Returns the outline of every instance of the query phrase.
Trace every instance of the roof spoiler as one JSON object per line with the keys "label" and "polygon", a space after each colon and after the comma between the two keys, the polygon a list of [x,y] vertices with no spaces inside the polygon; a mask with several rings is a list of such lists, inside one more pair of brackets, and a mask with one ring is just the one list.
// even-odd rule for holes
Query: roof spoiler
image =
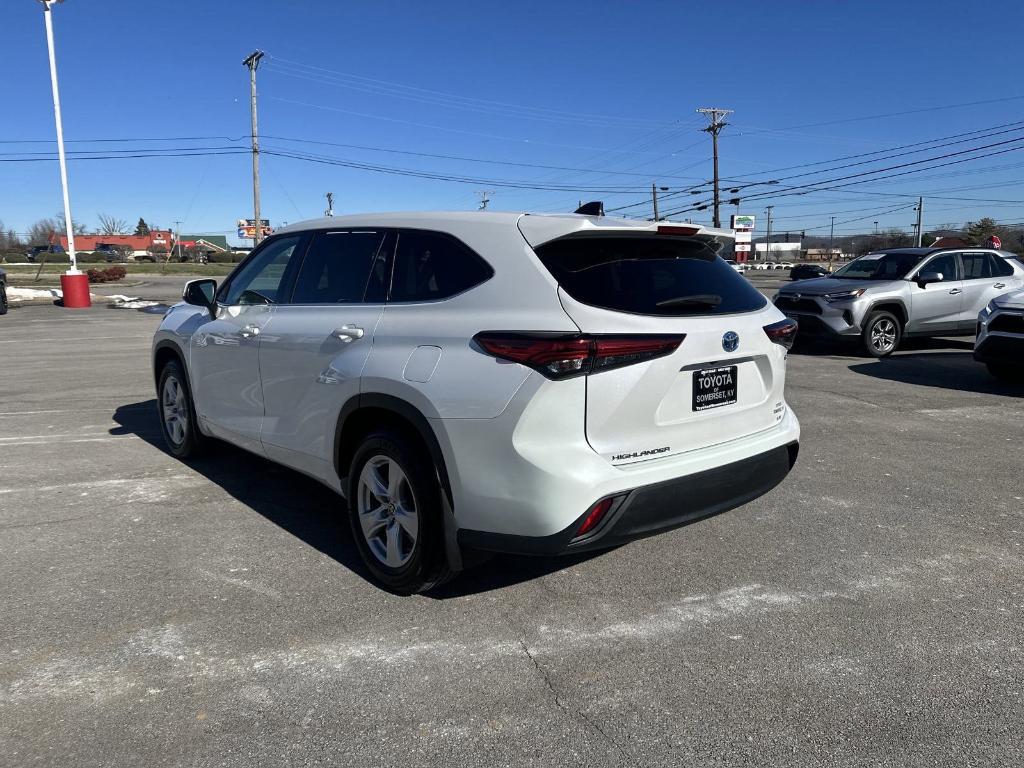
{"label": "roof spoiler", "polygon": [[573,213],[578,214],[592,216],[605,216],[603,201],[593,201],[580,205]]}

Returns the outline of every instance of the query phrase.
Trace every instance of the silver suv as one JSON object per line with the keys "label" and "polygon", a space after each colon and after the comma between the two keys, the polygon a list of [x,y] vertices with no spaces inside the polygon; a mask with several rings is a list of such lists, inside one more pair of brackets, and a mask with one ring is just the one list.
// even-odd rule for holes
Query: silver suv
{"label": "silver suv", "polygon": [[777,307],[800,323],[800,334],[860,339],[866,351],[874,357],[884,357],[896,350],[904,336],[970,335],[975,332],[978,314],[995,296],[1024,287],[1024,266],[1012,253],[982,248],[902,248],[868,254],[849,263],[829,277],[807,280],[781,288],[774,300]]}

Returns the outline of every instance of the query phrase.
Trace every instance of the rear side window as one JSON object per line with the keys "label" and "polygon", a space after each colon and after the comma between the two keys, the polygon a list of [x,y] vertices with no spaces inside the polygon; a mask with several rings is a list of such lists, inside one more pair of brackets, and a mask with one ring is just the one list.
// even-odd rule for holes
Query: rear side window
{"label": "rear side window", "polygon": [[390,302],[434,301],[444,299],[465,291],[489,279],[493,274],[491,267],[466,246],[453,237],[442,233],[407,230],[399,231],[395,254],[390,297]]}
{"label": "rear side window", "polygon": [[298,274],[292,298],[293,304],[319,304],[358,303],[366,300],[367,286],[377,272],[382,272],[383,264],[376,264],[384,233],[377,231],[329,231],[316,233],[308,249]]}
{"label": "rear side window", "polygon": [[554,240],[535,249],[541,261],[571,297],[583,303],[612,310],[644,315],[677,316],[697,314],[726,314],[753,311],[765,306],[768,302],[748,281],[717,256],[713,248],[700,240],[655,235],[635,237],[571,237]]}
{"label": "rear side window", "polygon": [[992,267],[990,254],[984,253],[962,253],[961,258],[964,274],[962,278],[966,280],[988,278],[992,277]]}
{"label": "rear side window", "polygon": [[996,277],[1006,277],[1011,276],[1015,273],[1013,267],[1007,259],[992,254],[988,254],[992,262],[992,275]]}

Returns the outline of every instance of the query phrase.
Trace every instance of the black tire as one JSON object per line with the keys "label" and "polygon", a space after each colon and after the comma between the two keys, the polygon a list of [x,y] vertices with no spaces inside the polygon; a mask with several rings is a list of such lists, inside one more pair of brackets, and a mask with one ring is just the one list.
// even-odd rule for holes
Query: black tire
{"label": "black tire", "polygon": [[1002,382],[1017,385],[1024,385],[1024,365],[1009,363],[1005,361],[990,361],[986,363],[987,369],[992,376]]}
{"label": "black tire", "polygon": [[[347,495],[353,539],[367,568],[378,583],[393,593],[407,595],[424,592],[447,581],[453,574],[445,554],[443,521],[441,507],[441,490],[434,464],[427,452],[400,432],[382,429],[365,437],[355,453],[349,468]],[[376,496],[362,480],[364,468],[370,473],[387,472],[389,479],[391,466],[399,467],[395,477],[404,477],[393,496]],[[411,503],[416,516],[416,539],[410,538],[403,519]],[[392,534],[402,560],[390,565],[384,559],[391,554]],[[380,515],[360,514],[360,509],[372,511],[375,507],[384,510]],[[369,526],[378,525],[373,536],[364,532],[364,522]]]}
{"label": "black tire", "polygon": [[882,358],[891,354],[898,348],[902,338],[902,327],[898,318],[890,312],[882,311],[871,312],[864,324],[861,336],[864,348],[868,355],[877,358]]}
{"label": "black tire", "polygon": [[[198,422],[187,376],[181,364],[177,361],[169,361],[161,370],[157,390],[157,410],[163,436],[168,451],[177,458],[186,459],[199,455],[206,446],[207,441],[198,428]],[[174,429],[169,425],[167,412],[164,407],[173,408],[181,420],[181,432]],[[170,386],[176,386],[181,395],[180,399],[171,397]]]}
{"label": "black tire", "polygon": [[9,308],[6,290],[6,284],[0,282],[0,315],[4,315],[7,314]]}

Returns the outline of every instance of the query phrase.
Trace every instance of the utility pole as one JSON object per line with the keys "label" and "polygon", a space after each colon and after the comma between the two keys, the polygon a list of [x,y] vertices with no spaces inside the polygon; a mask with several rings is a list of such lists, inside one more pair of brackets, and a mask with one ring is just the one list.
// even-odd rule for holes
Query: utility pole
{"label": "utility pole", "polygon": [[182,254],[181,247],[181,221],[177,219],[174,223],[176,224],[176,232],[175,245],[177,246],[178,254],[178,260],[180,263]]}
{"label": "utility pole", "polygon": [[834,231],[834,227],[835,217],[834,214],[831,218],[830,229],[829,252],[829,271],[832,272],[833,262],[833,253]]}
{"label": "utility pole", "polygon": [[262,238],[260,198],[259,153],[257,116],[257,104],[256,71],[265,53],[257,49],[241,63],[249,69],[250,75],[251,120],[252,154],[253,182],[253,198],[255,226],[254,235],[254,246],[259,244]]}
{"label": "utility pole", "polygon": [[916,228],[916,247],[920,248],[922,245],[922,227],[923,205],[923,197],[919,197],[918,204],[916,208],[917,213]]}
{"label": "utility pole", "polygon": [[333,204],[333,192],[327,192],[325,196],[327,201],[327,208],[325,212],[326,217],[334,217]]}
{"label": "utility pole", "polygon": [[490,196],[494,194],[494,192],[485,190],[477,193],[480,197],[480,203],[478,207],[478,211],[485,211],[490,200]]}
{"label": "utility pole", "polygon": [[766,253],[765,259],[767,262],[770,258],[771,233],[772,225],[772,213],[774,206],[770,205],[766,207],[767,221]]}
{"label": "utility pole", "polygon": [[721,228],[720,211],[719,170],[718,136],[720,132],[727,124],[724,119],[728,114],[732,114],[733,110],[717,108],[698,108],[697,112],[703,114],[709,119],[710,123],[703,131],[711,134],[713,141],[713,224],[715,228]]}

